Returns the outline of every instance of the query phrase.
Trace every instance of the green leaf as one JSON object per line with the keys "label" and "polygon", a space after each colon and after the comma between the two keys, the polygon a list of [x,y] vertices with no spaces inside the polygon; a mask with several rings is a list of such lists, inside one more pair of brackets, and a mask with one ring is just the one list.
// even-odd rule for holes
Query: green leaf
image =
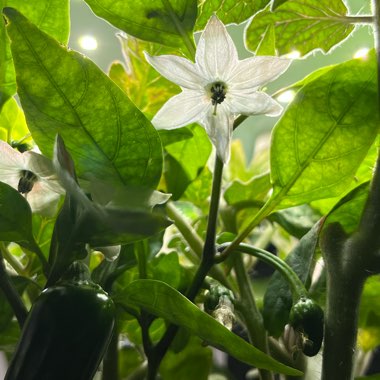
{"label": "green leaf", "polygon": [[197,13],[197,0],[152,0],[148,2],[140,0],[132,1],[96,0],[85,0],[96,15],[106,20],[116,27],[137,38],[158,43],[169,46],[178,47],[192,46],[192,33]]}
{"label": "green leaf", "polygon": [[[271,278],[264,297],[264,306],[263,310],[264,324],[270,335],[277,337],[281,335],[286,324],[288,323],[290,310],[293,302],[292,294],[288,283],[280,273],[275,272]],[[285,261],[295,272],[303,283],[306,283],[312,264],[314,255],[318,242],[319,233],[321,226],[319,221],[300,241],[293,251],[287,257]]]}
{"label": "green leaf", "polygon": [[224,194],[224,198],[228,204],[235,207],[239,209],[250,207],[259,207],[262,205],[265,198],[268,194],[272,187],[269,173],[265,173],[265,174],[252,178],[252,180],[246,183],[243,183],[239,181],[234,181],[226,190]]}
{"label": "green leaf", "polygon": [[153,235],[170,225],[168,219],[162,214],[145,209],[121,207],[111,201],[104,206],[91,200],[78,185],[73,162],[59,134],[56,140],[54,164],[60,180],[67,193],[64,204],[57,218],[54,230],[49,259],[53,267],[49,280],[49,285],[55,282],[69,265],[76,260],[83,259],[87,254],[85,247],[86,243],[93,247],[103,247],[130,243]]}
{"label": "green leaf", "polygon": [[280,210],[270,215],[269,218],[270,220],[278,223],[282,227],[290,234],[298,238],[299,239],[307,233],[322,216],[315,211],[307,204],[303,205],[294,207],[283,210]]}
{"label": "green leaf", "polygon": [[225,24],[235,23],[236,24],[240,24],[249,18],[254,14],[265,7],[269,2],[271,0],[256,0],[252,1],[240,0],[226,0],[222,1],[218,0],[200,0],[198,8],[198,17],[196,23],[196,30],[204,29],[207,22],[212,15],[216,14],[221,21]]}
{"label": "green leaf", "polygon": [[[54,163],[61,182],[67,193],[63,210],[57,220],[57,225],[61,225],[63,231],[67,231],[67,236],[64,240],[66,245],[72,238],[71,244],[80,243],[87,243],[94,247],[99,247],[111,245],[125,244],[151,236],[170,225],[170,223],[166,217],[157,212],[151,212],[150,206],[136,204],[135,208],[120,206],[117,202],[113,202],[111,198],[107,204],[100,204],[90,200],[76,182],[76,177],[73,163],[70,156],[66,150],[62,140],[58,135],[55,151],[55,158]],[[60,217],[64,214],[65,216],[61,222]]]}
{"label": "green leaf", "polygon": [[98,178],[123,185],[132,184],[155,188],[161,174],[162,154],[158,133],[121,90],[87,58],[73,51],[67,50],[50,37],[39,30],[14,9],[6,8],[4,11],[9,19],[8,32],[12,40],[12,48],[15,64],[20,97],[29,127],[37,144],[44,154],[51,157],[55,136],[58,132],[63,137],[74,159],[79,177]]}
{"label": "green leaf", "polygon": [[212,181],[213,177],[211,171],[206,166],[197,178],[187,187],[182,199],[186,200],[192,203],[196,207],[202,210],[202,211],[205,216],[208,212],[209,206],[209,198],[211,191],[212,185]]}
{"label": "green leaf", "polygon": [[378,135],[368,152],[355,174],[354,180],[351,184],[346,190],[344,194],[339,197],[325,199],[314,201],[311,204],[312,207],[318,211],[321,215],[325,215],[331,212],[333,208],[338,202],[352,191],[359,185],[363,183],[371,180],[373,175],[373,168],[377,158],[379,141],[379,137]]}
{"label": "green leaf", "polygon": [[119,301],[127,305],[140,307],[155,315],[161,317],[170,322],[185,328],[210,344],[230,354],[239,360],[259,368],[263,368],[290,375],[300,375],[299,371],[291,368],[280,363],[257,349],[227,329],[207,314],[203,312],[180,293],[163,282],[152,280],[138,280],[131,283],[126,287],[124,292]]}
{"label": "green leaf", "polygon": [[170,350],[168,352],[165,356],[160,367],[160,375],[166,380],[195,380],[193,379],[202,380],[207,380],[212,366],[212,352],[210,348],[204,346],[202,341],[198,338],[192,337],[184,349],[177,353]]}
{"label": "green leaf", "polygon": [[276,56],[276,47],[275,40],[276,38],[275,33],[275,29],[273,24],[269,24],[267,27],[255,52],[255,55],[258,56],[262,55],[263,56]]}
{"label": "green leaf", "polygon": [[288,0],[275,8],[274,11],[266,10],[259,13],[253,17],[246,30],[246,42],[247,46],[250,50],[255,51],[264,37],[269,25],[273,25],[275,30],[276,42],[276,48],[279,55],[281,55],[296,51],[304,55],[315,49],[320,49],[326,53],[337,44],[349,36],[355,27],[347,16],[347,8],[342,0],[304,0],[300,2],[297,0]]}
{"label": "green leaf", "polygon": [[11,98],[5,103],[1,112],[0,113],[0,139],[7,142],[11,143],[12,141],[19,140],[23,139],[23,143],[28,141],[31,139],[24,139],[29,132],[28,128],[26,124],[25,117],[23,112],[18,105],[15,99]]}
{"label": "green leaf", "polygon": [[35,251],[38,247],[34,239],[32,231],[32,213],[29,204],[21,194],[10,186],[4,183],[0,182],[0,241],[11,242],[15,242],[24,247],[33,251]]}
{"label": "green leaf", "polygon": [[68,43],[70,30],[69,0],[41,0],[35,1],[13,0],[5,0],[5,6],[14,8],[27,17],[33,24],[37,25],[39,29],[53,37],[59,42],[65,45]]}
{"label": "green leaf", "polygon": [[125,63],[115,62],[111,65],[109,72],[110,77],[128,96],[147,118],[151,119],[169,98],[177,94],[180,90],[179,86],[161,76],[147,61],[144,55],[144,50],[151,55],[174,55],[179,53],[175,49],[166,47],[150,42],[139,40],[131,36],[123,36],[119,35],[123,54],[125,58]]}
{"label": "green leaf", "polygon": [[[35,1],[13,0],[0,0],[0,9],[6,6],[15,8],[27,16],[34,24],[38,25],[39,29],[45,32],[53,37],[63,44],[67,44],[69,37],[70,26],[69,7],[69,0],[41,0]],[[4,24],[1,19],[0,24],[0,111],[4,103],[12,96],[16,93],[16,77],[8,38],[6,34]]]}
{"label": "green leaf", "polygon": [[170,168],[166,168],[164,175],[167,186],[166,191],[173,194],[173,200],[178,199],[186,189],[189,184],[197,178],[205,166],[212,150],[211,144],[204,129],[195,125],[190,127],[190,129],[193,134],[193,138],[174,142],[165,146],[165,149],[170,156],[167,160]]}
{"label": "green leaf", "polygon": [[[11,51],[8,37],[6,33],[5,22],[4,18],[0,16],[0,113],[5,102],[12,96],[16,93],[16,84],[15,73]],[[2,9],[5,3],[3,2],[6,0],[0,0],[0,9]]]}
{"label": "green leaf", "polygon": [[289,207],[319,199],[338,196],[344,192],[354,179],[355,173],[371,146],[378,132],[378,110],[375,59],[372,53],[368,60],[352,60],[336,66],[302,88],[275,127],[272,135],[271,156],[271,177],[274,188],[272,199],[283,207]]}
{"label": "green leaf", "polygon": [[17,321],[13,319],[7,329],[0,334],[0,348],[1,350],[10,354],[13,354],[18,341],[19,341],[20,333],[20,328]]}
{"label": "green leaf", "polygon": [[49,218],[40,214],[35,213],[33,216],[33,233],[36,237],[36,241],[40,247],[45,256],[48,257],[48,254],[53,231],[54,228],[55,218]]}
{"label": "green leaf", "polygon": [[149,273],[151,273],[153,279],[161,281],[166,283],[170,286],[177,289],[180,287],[182,274],[182,268],[179,262],[179,258],[177,252],[171,252],[171,253],[155,257],[149,264]]}
{"label": "green leaf", "polygon": [[325,228],[330,224],[335,223],[339,223],[345,232],[349,235],[356,231],[358,226],[361,219],[363,209],[367,200],[369,192],[369,182],[365,182],[354,189],[350,192],[337,203],[329,213],[326,218],[324,225]]}
{"label": "green leaf", "polygon": [[380,343],[380,304],[378,295],[380,291],[380,276],[372,276],[367,279],[364,287],[360,304],[359,321],[360,333],[359,331],[358,342],[364,351],[369,351],[375,349]]}
{"label": "green leaf", "polygon": [[113,260],[105,259],[94,269],[91,276],[93,281],[99,284],[107,291],[111,288],[113,283],[117,278],[119,276],[127,270],[137,265],[137,261],[134,252],[134,244],[128,244],[121,247],[119,255]]}
{"label": "green leaf", "polygon": [[374,374],[372,375],[356,377],[355,376],[355,380],[380,380],[380,374]]}
{"label": "green leaf", "polygon": [[129,344],[123,344],[119,349],[118,357],[119,361],[119,376],[124,379],[129,377],[128,376],[134,373],[134,371],[138,372],[140,366],[143,364],[144,360],[142,353],[140,353],[138,349],[133,346]]}
{"label": "green leaf", "polygon": [[287,1],[289,0],[273,0],[272,5],[272,10],[274,10]]}

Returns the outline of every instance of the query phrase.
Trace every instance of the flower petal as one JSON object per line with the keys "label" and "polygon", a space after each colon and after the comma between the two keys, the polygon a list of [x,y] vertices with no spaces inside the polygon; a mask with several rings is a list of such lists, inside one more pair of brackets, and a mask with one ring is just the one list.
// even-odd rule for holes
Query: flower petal
{"label": "flower petal", "polygon": [[146,58],[150,65],[154,67],[160,74],[169,80],[184,88],[191,89],[199,89],[203,87],[204,79],[202,81],[202,77],[195,64],[188,60],[184,58],[172,55],[150,56],[148,53],[144,52]]}
{"label": "flower petal", "polygon": [[30,205],[33,212],[42,213],[45,215],[50,216],[54,215],[56,213],[56,209],[60,196],[57,192],[52,192],[46,181],[37,181],[30,192],[26,194],[26,198]]}
{"label": "flower petal", "polygon": [[7,143],[4,141],[0,140],[0,167],[1,169],[5,168],[16,169],[14,170],[19,170],[23,169],[23,162],[22,153],[13,148]]}
{"label": "flower petal", "polygon": [[227,81],[231,89],[255,89],[260,87],[267,83],[276,79],[289,67],[291,60],[277,57],[261,56],[248,58],[238,62],[231,73]]}
{"label": "flower petal", "polygon": [[173,129],[181,127],[202,119],[207,109],[211,107],[211,102],[208,101],[206,95],[201,91],[184,90],[183,92],[169,99],[157,113],[152,120],[153,125],[158,129]]}
{"label": "flower petal", "polygon": [[54,192],[58,194],[64,194],[65,192],[59,183],[57,175],[54,168],[53,163],[49,159],[44,156],[32,151],[28,151],[23,154],[25,165],[25,169],[29,170],[35,174],[38,178],[38,182],[43,182],[45,183],[44,187],[46,187],[47,191]]}
{"label": "flower petal", "polygon": [[213,15],[208,22],[205,29],[200,38],[196,51],[196,63],[209,81],[221,80],[225,81],[238,61],[238,57],[235,45],[222,22],[218,18],[217,16]]}
{"label": "flower petal", "polygon": [[226,164],[228,163],[230,156],[230,148],[232,136],[234,117],[230,113],[228,107],[223,103],[218,105],[216,114],[215,116],[213,112],[213,108],[208,112],[204,119],[201,123],[205,128],[208,135],[211,141],[216,148],[216,151],[219,158]]}
{"label": "flower petal", "polygon": [[237,92],[232,94],[228,99],[228,103],[230,107],[231,112],[236,114],[253,115],[264,114],[268,116],[279,116],[284,108],[267,94],[262,92]]}

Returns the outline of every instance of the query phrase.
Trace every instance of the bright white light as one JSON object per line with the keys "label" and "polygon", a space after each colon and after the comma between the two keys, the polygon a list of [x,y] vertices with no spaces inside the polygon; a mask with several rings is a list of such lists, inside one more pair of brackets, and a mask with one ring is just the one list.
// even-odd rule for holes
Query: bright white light
{"label": "bright white light", "polygon": [[79,38],[79,44],[83,49],[88,50],[96,50],[98,46],[97,40],[92,36],[88,35],[84,35]]}
{"label": "bright white light", "polygon": [[295,96],[295,92],[292,90],[287,90],[282,93],[276,98],[279,102],[284,103],[289,103],[293,100]]}
{"label": "bright white light", "polygon": [[368,48],[362,48],[358,50],[357,50],[354,55],[353,57],[356,59],[363,59],[367,58],[367,57],[369,50]]}
{"label": "bright white light", "polygon": [[301,57],[301,53],[299,51],[295,50],[289,53],[284,55],[284,57],[291,59],[296,59]]}

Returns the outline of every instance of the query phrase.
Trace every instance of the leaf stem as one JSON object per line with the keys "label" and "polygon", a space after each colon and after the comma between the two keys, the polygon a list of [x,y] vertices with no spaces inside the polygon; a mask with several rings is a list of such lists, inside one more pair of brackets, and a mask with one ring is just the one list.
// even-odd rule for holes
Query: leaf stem
{"label": "leaf stem", "polygon": [[192,226],[189,224],[181,213],[175,206],[173,202],[169,201],[166,205],[166,209],[168,217],[173,220],[175,225],[189,246],[191,250],[196,255],[188,255],[187,257],[192,263],[197,264],[199,263],[199,260],[202,254],[203,246],[203,242],[202,240]]}
{"label": "leaf stem", "polygon": [[373,16],[367,15],[360,15],[356,16],[346,16],[345,19],[348,22],[354,24],[373,24],[374,22],[375,21]]}
{"label": "leaf stem", "polygon": [[196,49],[194,41],[190,36],[184,29],[169,0],[162,0],[162,4],[163,3],[171,18],[177,30],[180,34],[189,53],[192,59],[194,59]]}
{"label": "leaf stem", "polygon": [[21,275],[25,275],[25,269],[22,265],[8,249],[3,242],[2,244],[1,242],[1,250],[3,257],[10,265],[16,272],[17,274]]}
{"label": "leaf stem", "polygon": [[[250,281],[249,277],[244,265],[243,258],[241,253],[237,253],[234,256],[234,267],[238,284],[240,295],[239,309],[245,323],[251,343],[253,344],[262,351],[266,353],[269,351],[266,331],[263,324],[262,316],[257,308]],[[272,380],[273,376],[271,372],[267,370],[259,369],[260,376],[262,380]]]}
{"label": "leaf stem", "polygon": [[0,287],[12,308],[14,312],[21,329],[24,324],[27,317],[28,312],[17,291],[11,281],[5,267],[4,259],[2,253],[2,248],[0,251]]}
{"label": "leaf stem", "polygon": [[239,245],[250,233],[263,219],[271,213],[276,206],[278,202],[274,198],[270,198],[265,204],[255,215],[251,221],[245,229],[240,233],[238,235],[223,252],[222,255],[226,257],[233,251],[237,249]]}
{"label": "leaf stem", "polygon": [[[241,243],[234,251],[245,253],[258,258],[263,261],[272,266],[282,274],[292,288],[293,298],[297,300],[302,297],[307,295],[307,291],[303,283],[297,275],[289,265],[278,257],[265,250],[245,244]],[[226,247],[232,243],[224,243],[218,247],[218,251],[223,252]],[[217,261],[224,259],[223,254],[217,257]]]}

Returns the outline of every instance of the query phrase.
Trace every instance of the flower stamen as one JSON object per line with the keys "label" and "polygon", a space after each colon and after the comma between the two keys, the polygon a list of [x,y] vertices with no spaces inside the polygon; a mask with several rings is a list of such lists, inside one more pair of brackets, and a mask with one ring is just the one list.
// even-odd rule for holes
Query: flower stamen
{"label": "flower stamen", "polygon": [[212,105],[216,106],[217,104],[221,104],[224,100],[226,96],[226,87],[224,83],[220,82],[216,82],[212,84],[210,88]]}
{"label": "flower stamen", "polygon": [[26,194],[30,192],[33,188],[34,184],[37,182],[38,178],[34,173],[28,170],[21,170],[20,174],[21,174],[18,185],[18,191],[22,194]]}

